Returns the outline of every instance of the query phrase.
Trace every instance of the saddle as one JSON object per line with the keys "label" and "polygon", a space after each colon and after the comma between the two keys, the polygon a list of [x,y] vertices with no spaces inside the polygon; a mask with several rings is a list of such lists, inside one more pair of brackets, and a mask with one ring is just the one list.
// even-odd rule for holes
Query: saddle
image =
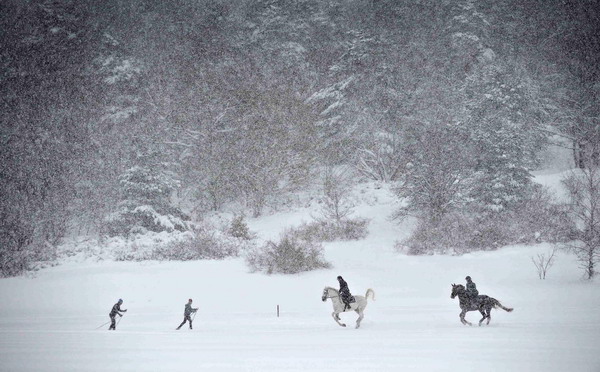
{"label": "saddle", "polygon": [[344,311],[346,311],[346,309],[351,309],[351,308],[350,304],[356,302],[356,300],[354,296],[349,296],[345,298],[343,297],[342,296],[342,301],[344,304]]}
{"label": "saddle", "polygon": [[341,298],[342,302],[352,303],[356,302],[356,300],[354,296],[350,295],[347,296],[341,295]]}
{"label": "saddle", "polygon": [[470,302],[471,305],[477,307],[481,307],[487,299],[490,296],[484,295],[478,295],[478,296],[471,298],[469,298]]}

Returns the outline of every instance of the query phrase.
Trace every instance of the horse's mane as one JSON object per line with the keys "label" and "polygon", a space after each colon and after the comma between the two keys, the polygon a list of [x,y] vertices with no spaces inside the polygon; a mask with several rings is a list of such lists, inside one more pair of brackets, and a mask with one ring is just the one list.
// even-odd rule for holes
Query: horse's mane
{"label": "horse's mane", "polygon": [[460,288],[465,289],[465,286],[461,284],[456,285],[455,283],[455,287],[459,287]]}

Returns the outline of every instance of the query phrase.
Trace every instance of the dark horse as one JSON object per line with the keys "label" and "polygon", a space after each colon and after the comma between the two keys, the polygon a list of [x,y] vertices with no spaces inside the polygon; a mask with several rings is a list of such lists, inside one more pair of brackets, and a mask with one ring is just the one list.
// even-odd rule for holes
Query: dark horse
{"label": "dark horse", "polygon": [[479,295],[476,301],[471,301],[469,298],[463,285],[452,284],[451,298],[454,299],[457,295],[459,299],[459,305],[462,311],[459,316],[462,323],[465,324],[472,325],[473,324],[465,320],[465,316],[468,311],[479,311],[483,317],[479,322],[480,327],[482,323],[487,317],[487,326],[490,322],[491,318],[491,309],[500,307],[502,309],[508,312],[512,312],[514,308],[506,308],[497,300],[491,297],[484,295]]}

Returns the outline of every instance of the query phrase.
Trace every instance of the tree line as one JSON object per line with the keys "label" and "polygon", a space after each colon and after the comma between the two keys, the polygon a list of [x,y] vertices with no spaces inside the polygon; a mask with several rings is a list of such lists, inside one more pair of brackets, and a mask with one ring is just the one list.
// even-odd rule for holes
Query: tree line
{"label": "tree line", "polygon": [[[251,215],[258,216],[271,201],[307,186],[321,169],[342,166],[354,168],[355,177],[394,183],[397,196],[407,201],[396,217],[416,216],[422,221],[407,246],[414,253],[486,248],[539,238],[536,233],[547,231],[542,239],[573,239],[573,224],[530,179],[544,147],[552,143],[571,148],[575,166],[588,170],[599,165],[599,112],[600,27],[592,0],[553,2],[539,0],[511,1],[271,0],[229,2],[220,0],[190,1],[107,0],[101,3],[67,0],[7,0],[0,11],[0,64],[2,92],[0,166],[0,235],[2,275],[13,275],[26,269],[31,261],[51,258],[65,234],[127,234],[129,224],[171,215],[170,228],[181,226],[191,217],[172,202],[174,192],[198,215],[233,201],[244,203]],[[541,208],[552,225],[543,227],[530,213]],[[589,242],[596,239],[595,224],[586,229]],[[164,220],[155,227],[145,221],[145,228],[165,229]],[[498,224],[511,227],[499,232]]]}

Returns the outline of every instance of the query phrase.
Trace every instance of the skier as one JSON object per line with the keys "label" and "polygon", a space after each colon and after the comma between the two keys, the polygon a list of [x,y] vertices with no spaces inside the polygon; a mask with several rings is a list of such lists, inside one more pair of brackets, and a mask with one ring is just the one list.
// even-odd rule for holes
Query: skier
{"label": "skier", "polygon": [[192,303],[192,299],[189,299],[187,304],[185,305],[184,314],[184,319],[177,329],[178,331],[188,320],[189,322],[189,328],[192,329],[192,321],[191,316],[190,318],[191,313],[195,313],[198,309],[199,308],[193,308],[191,307]]}
{"label": "skier", "polygon": [[476,285],[472,280],[470,276],[466,276],[465,281],[466,279],[466,293],[469,298],[471,302],[477,301],[478,295],[478,291],[476,287]]}
{"label": "skier", "polygon": [[111,318],[111,324],[109,328],[109,330],[116,330],[116,324],[115,319],[116,315],[122,316],[121,312],[127,312],[127,309],[121,309],[120,307],[124,300],[120,299],[119,299],[117,303],[113,306],[111,311],[109,314],[110,320]]}
{"label": "skier", "polygon": [[340,285],[340,289],[339,292],[342,300],[345,305],[343,311],[347,311],[345,310],[351,308],[350,301],[351,303],[353,298],[348,287],[348,285],[344,279],[343,280],[342,276],[338,276],[337,279]]}

